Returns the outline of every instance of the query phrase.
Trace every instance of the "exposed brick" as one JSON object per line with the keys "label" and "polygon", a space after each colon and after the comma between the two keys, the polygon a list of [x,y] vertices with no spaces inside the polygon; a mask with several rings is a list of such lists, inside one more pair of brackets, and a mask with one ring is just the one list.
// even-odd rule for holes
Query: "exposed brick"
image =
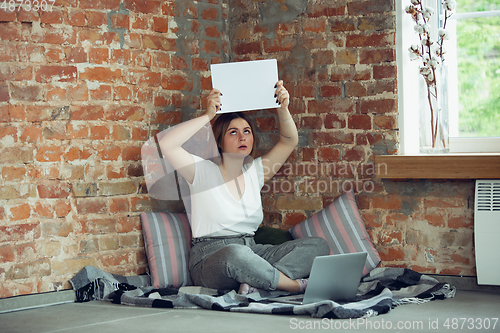
{"label": "exposed brick", "polygon": [[31,35],[32,41],[36,43],[44,43],[61,45],[66,44],[76,44],[76,31],[71,27],[66,26],[58,27],[46,25],[43,30],[39,31],[39,33],[35,33]]}
{"label": "exposed brick", "polygon": [[135,106],[111,106],[105,113],[105,118],[109,120],[118,121],[122,120],[125,121],[139,121],[143,119],[145,115],[145,111],[143,107]]}
{"label": "exposed brick", "polygon": [[148,52],[136,51],[132,51],[131,54],[132,61],[136,66],[145,67],[150,67],[152,62],[151,54]]}
{"label": "exposed brick", "polygon": [[346,47],[378,47],[394,45],[394,34],[378,33],[374,33],[376,34],[371,34],[367,35],[363,34],[354,34],[346,36]]}
{"label": "exposed brick", "polygon": [[359,59],[361,64],[375,64],[395,61],[395,51],[392,49],[375,49],[373,50],[364,50],[360,51]]}
{"label": "exposed brick", "polygon": [[323,121],[321,117],[317,116],[309,116],[307,117],[302,117],[301,119],[301,123],[300,128],[303,129],[321,129],[323,125]]}
{"label": "exposed brick", "polygon": [[455,229],[463,228],[467,228],[472,229],[473,227],[473,218],[467,217],[454,217],[448,219],[448,227]]}
{"label": "exposed brick", "polygon": [[81,47],[74,46],[74,47],[69,48],[65,49],[65,53],[66,59],[68,63],[83,63],[87,62],[88,57],[86,51]]}
{"label": "exposed brick", "polygon": [[[266,1],[221,1],[103,0],[62,0],[49,12],[0,12],[0,138],[0,177],[3,182],[0,193],[0,260],[9,264],[0,268],[0,297],[71,288],[68,279],[87,265],[95,265],[107,271],[124,275],[139,275],[147,270],[139,213],[154,210],[183,211],[182,201],[168,203],[153,201],[147,193],[141,159],[141,144],[164,129],[202,114],[206,106],[203,98],[211,88],[210,64],[274,58],[278,60],[279,75],[290,92],[290,110],[299,130],[299,144],[287,161],[299,170],[282,167],[266,186],[270,188],[262,197],[266,225],[284,229],[297,224],[334,201],[345,190],[334,182],[343,179],[345,184],[370,183],[370,190],[362,189],[355,197],[369,235],[381,255],[384,266],[407,267],[423,273],[476,275],[473,248],[473,181],[379,180],[369,166],[375,154],[398,152],[397,68],[395,53],[395,10],[393,1],[375,0],[328,2],[324,0],[309,2],[303,14],[293,16],[284,0],[269,24],[265,15]],[[273,111],[262,110],[252,113],[263,141],[257,152],[262,155],[279,138],[277,114]],[[299,167],[319,164],[338,166],[327,175]]]}
{"label": "exposed brick", "polygon": [[300,211],[307,210],[318,210],[322,209],[322,202],[320,197],[293,196],[291,197],[285,196],[280,196],[277,200],[276,207],[280,210],[296,210]]}
{"label": "exposed brick", "polygon": [[51,274],[51,267],[49,259],[42,259],[36,261],[28,262],[20,264],[17,264],[11,267],[5,274],[6,279],[11,280],[15,280],[26,279],[34,275],[41,277],[50,276]]}
{"label": "exposed brick", "polygon": [[343,128],[346,126],[346,122],[345,118],[335,114],[330,114],[326,115],[324,124],[326,129],[338,129]]}
{"label": "exposed brick", "polygon": [[111,17],[111,27],[114,29],[129,29],[129,24],[130,26],[129,20],[129,16],[124,14],[112,14]]}
{"label": "exposed brick", "polygon": [[65,222],[63,220],[53,223],[43,223],[42,226],[42,236],[46,237],[51,236],[68,237],[73,231],[73,226],[71,223]]}
{"label": "exposed brick", "polygon": [[203,11],[201,17],[205,20],[216,20],[218,17],[218,12],[217,8],[208,8],[204,10]]}
{"label": "exposed brick", "polygon": [[141,160],[141,147],[127,147],[123,149],[122,157],[124,161],[137,161]]}
{"label": "exposed brick", "polygon": [[98,2],[97,2],[90,0],[81,0],[80,3],[80,8],[84,9],[105,10],[118,10],[119,8],[120,0],[109,0]]}
{"label": "exposed brick", "polygon": [[321,161],[330,162],[334,162],[339,160],[340,152],[338,149],[330,147],[320,147],[318,150],[318,159]]}
{"label": "exposed brick", "polygon": [[106,161],[117,160],[121,154],[121,148],[116,146],[107,146],[101,148],[98,155],[101,159]]}
{"label": "exposed brick", "polygon": [[354,142],[354,137],[352,133],[347,133],[343,132],[319,132],[313,133],[313,143],[317,145],[322,145],[341,144],[343,143],[350,144]]}
{"label": "exposed brick", "polygon": [[169,31],[169,21],[167,18],[159,17],[154,17],[153,20],[153,30],[157,32],[161,32],[166,33]]}
{"label": "exposed brick", "polygon": [[348,117],[348,128],[353,129],[371,129],[371,117],[368,115],[352,115]]}
{"label": "exposed brick", "polygon": [[23,166],[18,167],[10,166],[6,166],[1,169],[2,178],[5,180],[9,181],[18,180],[22,180],[24,177],[26,173],[26,168]]}
{"label": "exposed brick", "polygon": [[62,12],[58,9],[53,8],[51,11],[42,11],[40,14],[40,21],[41,23],[50,24],[62,24],[63,22],[64,17]]}
{"label": "exposed brick", "polygon": [[443,216],[441,215],[425,214],[422,218],[428,223],[433,226],[442,227],[446,226],[445,225],[445,222]]}
{"label": "exposed brick", "polygon": [[98,11],[85,11],[85,17],[87,21],[87,26],[92,27],[96,27],[107,26],[107,23],[108,17],[106,13]]}
{"label": "exposed brick", "polygon": [[20,66],[16,67],[5,65],[0,65],[0,82],[9,80],[12,81],[21,81],[32,80],[33,74],[32,76],[33,68],[30,66]]}
{"label": "exposed brick", "polygon": [[268,117],[264,118],[258,118],[257,117],[256,122],[258,129],[262,132],[267,132],[274,131],[277,129],[276,125],[276,121],[274,117]]}
{"label": "exposed brick", "polygon": [[[44,97],[43,95],[43,91],[41,87],[37,85],[25,85],[10,83],[10,95],[12,99],[21,101],[32,102],[42,101]],[[3,91],[3,85],[6,89],[6,85],[0,84],[0,101],[9,101],[8,94],[8,90]]]}
{"label": "exposed brick", "polygon": [[158,0],[124,0],[124,8],[132,11],[135,12],[143,13],[148,14],[159,14],[161,10],[161,5],[162,1]]}
{"label": "exposed brick", "polygon": [[[78,198],[76,202],[76,207],[78,214],[84,215],[93,214],[105,214],[108,210],[106,200],[99,198]],[[112,228],[109,230],[114,230],[114,223],[106,222],[109,220],[104,220],[108,228]],[[94,225],[95,221],[88,220],[90,221],[85,221],[85,225],[87,226],[87,229],[93,229],[90,227],[87,225]],[[103,222],[102,220],[98,220],[99,222]],[[110,220],[113,221],[115,220]]]}
{"label": "exposed brick", "polygon": [[354,81],[353,82],[349,82],[345,84],[345,91],[346,97],[362,97],[367,95],[367,90],[361,83]]}
{"label": "exposed brick", "polygon": [[396,78],[397,72],[397,67],[392,65],[385,65],[381,66],[373,66],[373,78],[376,79]]}
{"label": "exposed brick", "polygon": [[303,24],[303,28],[305,32],[318,33],[324,33],[326,30],[326,22],[324,19],[320,18],[310,18],[305,20]]}
{"label": "exposed brick", "polygon": [[12,221],[23,220],[28,219],[31,215],[31,208],[30,204],[26,203],[27,204],[22,204],[18,206],[11,207],[10,210],[10,218]]}
{"label": "exposed brick", "polygon": [[14,251],[12,245],[8,244],[6,245],[4,245],[0,246],[0,262],[5,263],[14,261],[15,257]]}
{"label": "exposed brick", "polygon": [[81,27],[85,26],[85,13],[82,11],[70,10],[68,13],[68,23],[72,26],[76,26]]}
{"label": "exposed brick", "polygon": [[327,17],[340,16],[345,14],[346,12],[346,7],[344,6],[340,6],[332,7],[328,5],[320,4],[314,4],[309,6],[308,7],[308,11],[307,15],[310,17]]}
{"label": "exposed brick", "polygon": [[8,102],[10,101],[9,90],[8,85],[3,83],[0,83],[0,102]]}
{"label": "exposed brick", "polygon": [[381,13],[390,12],[394,11],[394,3],[389,1],[381,0],[369,0],[367,1],[359,1],[348,3],[347,7],[349,15],[363,15],[373,13]]}
{"label": "exposed brick", "polygon": [[332,21],[331,26],[331,31],[334,32],[339,32],[354,31],[356,28],[355,20],[353,18],[349,18],[339,17]]}
{"label": "exposed brick", "polygon": [[220,42],[218,41],[206,40],[202,42],[202,51],[208,54],[219,54],[220,52]]}
{"label": "exposed brick", "polygon": [[340,65],[350,64],[352,65],[357,64],[358,60],[357,61],[358,56],[357,51],[353,50],[346,50],[338,52],[337,51],[335,62]]}
{"label": "exposed brick", "polygon": [[300,212],[295,212],[291,213],[287,213],[284,217],[283,220],[283,224],[286,226],[292,227],[306,220],[308,218],[307,217],[304,213]]}
{"label": "exposed brick", "polygon": [[395,29],[395,17],[389,13],[382,13],[384,14],[377,15],[363,16],[359,18],[358,23],[358,30],[384,30]]}
{"label": "exposed brick", "polygon": [[6,148],[0,148],[0,163],[5,164],[5,163],[14,164],[27,164],[33,162],[34,156],[33,149],[26,147],[8,147]]}
{"label": "exposed brick", "polygon": [[171,58],[171,62],[173,69],[188,69],[189,67],[189,65],[187,61],[181,57],[173,56]]}
{"label": "exposed brick", "polygon": [[243,43],[239,44],[234,48],[234,52],[238,55],[252,54],[260,54],[262,51],[262,47],[260,42],[250,42],[248,43]]}
{"label": "exposed brick", "polygon": [[150,36],[148,35],[143,37],[143,44],[146,49],[158,50],[165,51],[176,51],[176,43],[175,39],[171,39],[163,37],[155,36]]}
{"label": "exposed brick", "polygon": [[356,148],[350,148],[345,151],[343,158],[346,161],[364,161],[365,159],[365,153],[363,149],[355,147]]}
{"label": "exposed brick", "polygon": [[171,75],[173,76],[168,76],[163,78],[162,81],[162,88],[168,90],[192,90],[192,82],[189,81],[189,79],[183,76],[177,75]]}
{"label": "exposed brick", "polygon": [[400,246],[394,246],[396,247],[386,248],[379,250],[379,254],[382,261],[385,262],[401,261],[405,260],[406,256],[403,250]]}
{"label": "exposed brick", "polygon": [[89,52],[89,63],[100,64],[105,64],[109,63],[109,49],[105,48],[91,48]]}
{"label": "exposed brick", "polygon": [[91,105],[87,106],[75,106],[71,108],[71,120],[97,120],[102,119],[104,114],[104,110],[102,106],[96,105]]}
{"label": "exposed brick", "polygon": [[104,67],[88,67],[90,68],[85,68],[83,72],[79,73],[79,78],[85,80],[103,82],[112,82],[116,81],[121,78],[122,74],[120,69],[116,69],[114,70],[110,68]]}
{"label": "exposed brick", "polygon": [[69,184],[57,182],[52,182],[54,183],[39,185],[37,186],[38,196],[40,198],[50,199],[57,198],[68,198],[71,193],[71,187]]}
{"label": "exposed brick", "polygon": [[374,125],[381,129],[396,129],[398,126],[397,121],[394,116],[393,116],[378,115],[374,117]]}
{"label": "exposed brick", "polygon": [[309,112],[314,113],[331,113],[334,106],[334,102],[332,100],[328,99],[323,99],[322,101],[312,100],[308,102],[308,108]]}
{"label": "exposed brick", "polygon": [[388,113],[395,112],[396,110],[396,100],[394,99],[382,99],[378,100],[362,100],[360,104],[360,111],[363,113]]}
{"label": "exposed brick", "polygon": [[207,26],[205,29],[205,35],[208,37],[216,38],[220,38],[220,34],[219,29],[217,26]]}
{"label": "exposed brick", "polygon": [[145,84],[151,86],[157,86],[161,85],[162,80],[162,76],[161,73],[149,71],[139,70],[131,70],[129,73],[129,82],[132,84],[139,85],[143,85]]}
{"label": "exposed brick", "polygon": [[402,202],[400,197],[395,196],[385,196],[383,197],[374,197],[372,200],[372,204],[374,209],[400,210],[402,206]]}

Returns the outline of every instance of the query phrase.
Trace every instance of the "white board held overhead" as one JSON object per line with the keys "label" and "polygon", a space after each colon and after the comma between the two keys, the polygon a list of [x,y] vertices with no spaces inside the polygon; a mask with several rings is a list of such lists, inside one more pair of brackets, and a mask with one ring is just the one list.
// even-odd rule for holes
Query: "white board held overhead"
{"label": "white board held overhead", "polygon": [[267,60],[262,60],[215,64],[211,65],[212,87],[219,90],[222,94],[221,99],[221,109],[216,113],[224,113],[275,108],[279,106],[274,95],[276,90],[275,86],[278,81],[278,70],[276,58]]}

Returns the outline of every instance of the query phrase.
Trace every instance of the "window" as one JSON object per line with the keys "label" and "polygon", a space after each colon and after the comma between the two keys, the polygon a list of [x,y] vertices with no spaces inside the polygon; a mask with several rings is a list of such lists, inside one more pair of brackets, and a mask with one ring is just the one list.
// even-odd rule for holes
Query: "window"
{"label": "window", "polygon": [[[457,6],[455,13],[447,21],[446,30],[451,33],[452,39],[445,42],[447,53],[445,58],[448,68],[449,83],[448,87],[450,136],[450,152],[500,152],[500,0],[456,0]],[[397,47],[400,121],[401,137],[401,153],[407,155],[418,154],[418,125],[418,103],[415,91],[418,80],[418,64],[409,60],[408,47],[418,39],[414,31],[412,18],[403,10],[410,4],[410,0],[397,1]],[[435,8],[433,27],[438,25],[438,21],[443,22],[443,12],[441,8],[441,0],[424,0],[424,5]]]}

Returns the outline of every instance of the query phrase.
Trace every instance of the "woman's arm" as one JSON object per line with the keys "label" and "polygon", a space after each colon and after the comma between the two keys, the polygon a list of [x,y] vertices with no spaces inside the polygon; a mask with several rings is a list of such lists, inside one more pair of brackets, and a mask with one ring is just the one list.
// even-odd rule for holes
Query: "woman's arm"
{"label": "woman's arm", "polygon": [[298,143],[298,132],[288,108],[290,97],[288,92],[283,85],[283,81],[280,80],[277,84],[276,94],[277,100],[281,106],[277,109],[279,121],[279,128],[280,138],[278,142],[269,152],[262,156],[262,160],[264,172],[264,181],[266,181],[273,177],[274,175],[281,167],[295,148]]}
{"label": "woman's arm", "polygon": [[178,125],[164,136],[159,142],[160,148],[164,156],[181,175],[184,178],[190,183],[193,182],[195,171],[195,164],[193,156],[181,147],[181,146],[211,120],[215,117],[216,112],[220,107],[220,92],[214,88],[209,94],[207,98],[207,110],[204,115],[190,120]]}

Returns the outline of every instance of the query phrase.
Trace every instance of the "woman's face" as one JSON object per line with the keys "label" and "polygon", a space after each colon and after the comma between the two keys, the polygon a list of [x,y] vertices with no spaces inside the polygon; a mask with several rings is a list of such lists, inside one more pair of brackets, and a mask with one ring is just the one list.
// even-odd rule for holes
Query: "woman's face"
{"label": "woman's face", "polygon": [[224,141],[222,149],[223,153],[238,153],[246,155],[250,155],[253,145],[254,137],[250,126],[247,121],[242,118],[236,118],[231,121],[228,128],[224,134]]}

